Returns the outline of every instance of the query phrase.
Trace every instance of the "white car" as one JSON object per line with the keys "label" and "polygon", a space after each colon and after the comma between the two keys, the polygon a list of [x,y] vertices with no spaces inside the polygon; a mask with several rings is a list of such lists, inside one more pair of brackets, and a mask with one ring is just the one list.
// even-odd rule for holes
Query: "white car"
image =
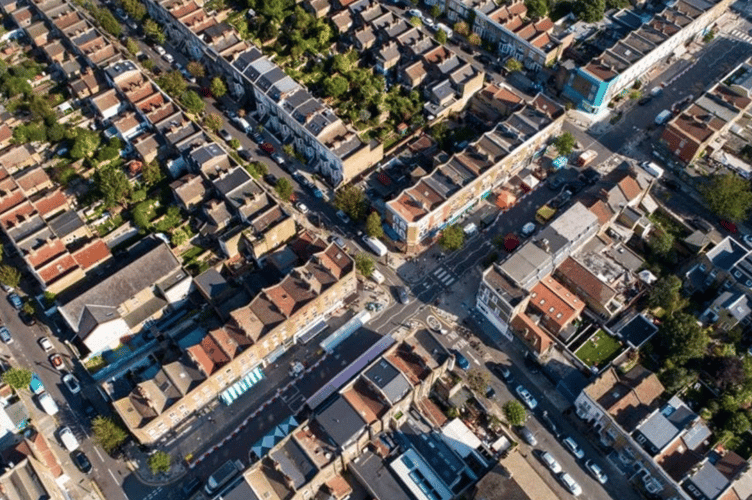
{"label": "white car", "polygon": [[350,219],[348,215],[343,211],[339,209],[336,213],[336,215],[343,223],[348,224],[350,223]]}
{"label": "white car", "polygon": [[303,203],[301,202],[297,202],[295,205],[296,208],[303,214],[307,214],[309,211],[308,207]]}
{"label": "white car", "polygon": [[606,483],[608,478],[601,468],[596,463],[589,459],[585,462],[585,466],[588,471],[599,483],[604,484]]}
{"label": "white car", "polygon": [[48,337],[43,337],[38,340],[40,346],[45,350],[43,351],[48,352],[54,349],[54,347],[50,341]]}
{"label": "white car", "polygon": [[558,477],[561,482],[568,491],[574,496],[579,496],[582,492],[580,485],[567,473],[561,473]]}
{"label": "white car", "polygon": [[162,57],[166,62],[170,63],[174,62],[174,57],[170,54],[166,53],[162,55]]}
{"label": "white car", "polygon": [[154,51],[159,55],[163,57],[166,53],[165,49],[161,46],[158,45],[154,47]]}
{"label": "white car", "polygon": [[541,452],[540,457],[541,461],[545,464],[548,469],[555,474],[558,474],[562,472],[561,466],[555,458],[548,452]]}
{"label": "white car", "polygon": [[515,390],[517,394],[523,401],[528,408],[532,410],[537,407],[537,402],[530,392],[525,388],[521,385],[518,385]]}
{"label": "white car", "polygon": [[422,20],[423,19],[423,15],[421,11],[417,9],[410,9],[408,12],[409,16],[412,17],[416,17]]}
{"label": "white car", "polygon": [[584,457],[584,452],[576,441],[571,437],[568,436],[564,438],[562,442],[566,448],[570,449],[569,450],[576,458],[581,459]]}
{"label": "white car", "polygon": [[65,374],[62,379],[62,380],[66,387],[72,394],[76,394],[80,392],[81,388],[79,383],[75,376],[70,373]]}
{"label": "white car", "polygon": [[68,451],[72,452],[79,448],[79,444],[75,436],[69,427],[65,426],[67,427],[62,427],[59,431],[59,438],[61,442]]}
{"label": "white car", "polygon": [[437,29],[437,24],[431,19],[427,17],[423,19],[423,21],[424,25],[428,28],[435,30]]}

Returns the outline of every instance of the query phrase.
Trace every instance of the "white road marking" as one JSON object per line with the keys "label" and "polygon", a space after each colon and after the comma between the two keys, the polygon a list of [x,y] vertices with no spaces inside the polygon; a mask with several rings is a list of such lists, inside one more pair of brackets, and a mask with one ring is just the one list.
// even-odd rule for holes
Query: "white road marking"
{"label": "white road marking", "polygon": [[93,448],[95,452],[102,462],[104,462],[104,458],[103,457],[98,450],[97,447],[95,447]]}
{"label": "white road marking", "polygon": [[116,484],[120,485],[120,484],[117,479],[115,475],[110,468],[108,471],[115,482]]}
{"label": "white road marking", "polygon": [[445,286],[448,286],[455,282],[456,280],[453,276],[449,275],[443,280],[442,281]]}
{"label": "white road marking", "polygon": [[439,268],[433,273],[436,278],[440,279],[445,275],[447,274],[447,271],[441,268]]}

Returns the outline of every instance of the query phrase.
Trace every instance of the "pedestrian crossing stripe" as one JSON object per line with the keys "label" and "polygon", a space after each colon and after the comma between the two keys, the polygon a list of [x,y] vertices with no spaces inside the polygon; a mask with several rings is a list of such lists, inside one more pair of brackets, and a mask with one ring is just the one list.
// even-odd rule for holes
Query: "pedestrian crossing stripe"
{"label": "pedestrian crossing stripe", "polygon": [[737,29],[731,30],[731,34],[737,38],[747,42],[752,43],[752,36]]}
{"label": "pedestrian crossing stripe", "polygon": [[436,278],[440,279],[444,278],[442,277],[447,274],[447,271],[441,268],[434,271],[434,276],[435,274]]}

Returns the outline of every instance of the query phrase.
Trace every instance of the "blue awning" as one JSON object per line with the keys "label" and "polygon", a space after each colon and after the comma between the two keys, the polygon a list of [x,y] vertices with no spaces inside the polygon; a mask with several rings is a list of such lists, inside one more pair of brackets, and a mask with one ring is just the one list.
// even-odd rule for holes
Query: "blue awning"
{"label": "blue awning", "polygon": [[555,158],[552,163],[555,169],[560,169],[566,166],[568,162],[567,158],[563,156],[558,156],[560,157]]}
{"label": "blue awning", "polygon": [[227,405],[229,405],[235,400],[254,386],[259,381],[263,378],[263,373],[261,367],[257,366],[252,370],[242,377],[220,395],[220,400]]}

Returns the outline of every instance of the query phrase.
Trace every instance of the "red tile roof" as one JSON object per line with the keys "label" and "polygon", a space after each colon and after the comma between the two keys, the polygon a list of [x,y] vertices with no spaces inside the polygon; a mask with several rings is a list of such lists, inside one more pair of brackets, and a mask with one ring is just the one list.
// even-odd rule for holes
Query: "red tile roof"
{"label": "red tile roof", "polygon": [[229,362],[230,358],[223,352],[213,337],[208,333],[199,344],[189,347],[188,351],[193,357],[203,372],[208,376]]}
{"label": "red tile roof", "polygon": [[111,257],[111,253],[109,248],[101,239],[95,239],[74,253],[73,256],[77,263],[85,270],[86,270],[94,266]]}
{"label": "red tile roof", "polygon": [[580,315],[583,310],[585,305],[582,299],[581,299],[549,275],[541,280],[531,291],[531,297],[529,305],[546,317],[546,326],[550,328],[554,333],[558,333],[563,328]]}
{"label": "red tile roof", "polygon": [[48,214],[53,214],[59,210],[64,209],[68,207],[68,201],[61,189],[56,189],[53,191],[48,193],[43,197],[34,202],[35,207],[43,218]]}
{"label": "red tile roof", "polygon": [[546,352],[553,342],[550,336],[541,329],[523,312],[514,317],[510,325],[525,342],[538,354]]}
{"label": "red tile roof", "polygon": [[44,266],[44,268],[37,270],[39,277],[47,284],[51,284],[56,280],[78,267],[78,265],[71,255],[66,253]]}
{"label": "red tile roof", "polygon": [[35,431],[33,436],[29,439],[33,446],[34,456],[48,468],[54,477],[59,477],[63,475],[63,470],[46,440],[42,434]]}
{"label": "red tile roof", "polygon": [[58,239],[54,239],[54,240],[47,242],[43,245],[30,251],[27,255],[27,260],[34,269],[38,269],[51,260],[67,252],[66,248],[62,241]]}

